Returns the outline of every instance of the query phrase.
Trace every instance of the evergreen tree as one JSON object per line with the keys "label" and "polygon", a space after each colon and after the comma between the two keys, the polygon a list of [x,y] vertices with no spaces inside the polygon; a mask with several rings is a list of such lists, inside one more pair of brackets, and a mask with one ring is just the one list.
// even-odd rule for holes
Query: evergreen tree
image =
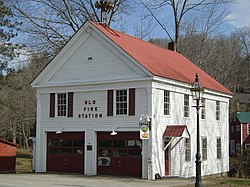
{"label": "evergreen tree", "polygon": [[17,30],[19,29],[15,28],[21,23],[15,22],[13,20],[13,14],[11,9],[7,6],[6,5],[6,0],[0,0],[0,79],[2,76],[3,72],[9,71],[8,70],[8,62],[18,55],[17,51],[15,50],[20,47],[18,45],[13,43],[10,41],[13,37],[17,36]]}

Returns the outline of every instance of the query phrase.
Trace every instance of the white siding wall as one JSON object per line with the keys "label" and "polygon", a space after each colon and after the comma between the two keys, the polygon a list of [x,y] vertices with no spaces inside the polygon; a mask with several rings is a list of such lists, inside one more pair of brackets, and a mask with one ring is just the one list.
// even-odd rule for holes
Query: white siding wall
{"label": "white siding wall", "polygon": [[[47,78],[47,81],[49,81],[49,84],[55,83],[80,82],[87,82],[106,81],[113,80],[134,79],[144,77],[137,73],[131,68],[123,62],[123,60],[115,55],[112,49],[108,49],[111,47],[106,47],[99,41],[94,37],[90,35],[78,49],[72,53],[72,50],[66,59],[62,59],[61,63],[57,66],[61,67],[54,70],[53,76]],[[46,84],[48,83],[45,80],[41,83]]]}
{"label": "white siding wall", "polygon": [[[140,115],[148,113],[148,93],[146,87],[150,87],[151,83],[138,83],[135,82],[127,84],[117,84],[93,87],[69,87],[48,89],[43,89],[39,90],[39,95],[41,103],[40,106],[40,114],[38,120],[39,128],[37,136],[37,152],[36,159],[37,161],[36,172],[46,172],[46,144],[47,140],[46,136],[46,132],[55,132],[60,129],[62,132],[79,131],[84,131],[85,133],[85,173],[87,175],[96,175],[96,152],[97,148],[96,135],[98,131],[106,131],[111,132],[113,127],[115,127],[117,132],[122,131],[139,131],[139,126],[138,126]],[[107,89],[127,89],[129,88],[136,88],[136,93],[135,116],[117,116],[107,117]],[[74,92],[73,118],[61,117],[49,118],[49,108],[50,92],[53,93],[64,92]],[[143,157],[144,170],[143,173],[143,178],[147,178],[148,145],[147,141],[143,141],[143,145],[145,148],[142,153]],[[88,118],[90,119],[79,118],[78,115],[83,113],[98,113],[102,114],[102,118]],[[97,112],[84,112],[84,107],[89,107],[97,107]],[[87,100],[95,100],[96,104],[95,105],[83,104]],[[93,151],[87,151],[86,146],[89,144],[93,145]],[[85,91],[89,88],[94,90],[92,91]]]}
{"label": "white siding wall", "polygon": [[[162,136],[167,125],[187,125],[188,130],[191,135],[191,162],[185,162],[185,155],[184,144],[185,140],[183,139],[171,150],[170,175],[173,176],[190,177],[195,176],[195,165],[196,143],[196,109],[193,107],[194,105],[189,89],[175,87],[170,85],[158,84],[155,84],[156,92],[153,102],[154,110],[153,108],[154,126],[152,131],[153,135],[153,154],[154,172],[164,176],[165,174],[165,160],[163,146]],[[228,171],[229,166],[228,159],[229,159],[228,154],[228,127],[229,99],[224,97],[214,96],[216,95],[205,94],[206,102],[206,119],[200,119],[200,136],[206,136],[207,138],[208,159],[202,163],[202,175],[207,175],[224,172]],[[170,116],[163,116],[163,103],[164,89],[170,91]],[[190,115],[188,118],[184,117],[184,94],[190,95],[189,102],[190,100]],[[221,136],[222,150],[222,158],[217,160],[216,147],[216,138]],[[220,120],[216,122],[216,100],[220,101],[220,109],[221,113]],[[170,144],[173,147],[179,138],[178,138]]]}

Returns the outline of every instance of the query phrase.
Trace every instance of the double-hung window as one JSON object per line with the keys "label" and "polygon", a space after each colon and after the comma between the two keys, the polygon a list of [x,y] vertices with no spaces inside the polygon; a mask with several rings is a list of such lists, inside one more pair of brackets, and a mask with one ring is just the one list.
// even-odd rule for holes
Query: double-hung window
{"label": "double-hung window", "polygon": [[185,161],[187,162],[191,161],[191,142],[190,138],[185,138]]}
{"label": "double-hung window", "polygon": [[58,93],[57,96],[57,116],[67,116],[67,94],[65,93]]}
{"label": "double-hung window", "polygon": [[220,159],[221,157],[221,138],[219,138],[221,137],[217,138],[217,159]]}
{"label": "double-hung window", "polygon": [[130,89],[111,90],[107,90],[107,116],[114,116],[112,115],[123,116],[127,115],[130,116],[135,116],[136,110],[135,112],[136,106],[135,108],[136,102],[136,89],[134,88],[128,88]]}
{"label": "double-hung window", "polygon": [[189,96],[190,95],[184,94],[184,117],[189,117]]}
{"label": "double-hung window", "polygon": [[127,115],[128,113],[128,93],[126,89],[124,90],[116,90],[116,98],[115,96],[116,100],[116,115]]}
{"label": "double-hung window", "polygon": [[205,160],[207,160],[207,137],[202,137],[202,158],[203,162]]}
{"label": "double-hung window", "polygon": [[206,107],[205,103],[205,99],[203,97],[202,101],[201,114],[201,119],[205,119],[205,115],[206,117],[205,113],[206,115],[206,108],[204,107]]}
{"label": "double-hung window", "polygon": [[164,115],[170,115],[170,91],[164,90]]}
{"label": "double-hung window", "polygon": [[70,92],[66,93],[50,93],[49,111],[49,116],[50,118],[59,117],[73,117],[73,99],[74,94],[73,92]]}
{"label": "double-hung window", "polygon": [[218,101],[216,101],[216,120],[220,120],[220,102]]}

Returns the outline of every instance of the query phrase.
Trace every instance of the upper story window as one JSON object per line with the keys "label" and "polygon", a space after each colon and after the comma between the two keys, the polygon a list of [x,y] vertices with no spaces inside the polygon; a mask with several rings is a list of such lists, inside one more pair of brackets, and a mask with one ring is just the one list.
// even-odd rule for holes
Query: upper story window
{"label": "upper story window", "polygon": [[248,123],[248,134],[250,134],[250,123]]}
{"label": "upper story window", "polygon": [[65,93],[58,93],[57,96],[57,116],[66,116],[67,114],[67,94]]}
{"label": "upper story window", "polygon": [[116,98],[115,96],[116,100],[115,99],[116,106],[116,115],[127,115],[128,113],[128,97],[127,90],[116,90]]}
{"label": "upper story window", "polygon": [[236,125],[236,132],[240,132],[240,125]]}
{"label": "upper story window", "polygon": [[202,160],[207,160],[207,137],[202,137]]}
{"label": "upper story window", "polygon": [[191,139],[189,138],[185,138],[185,161],[189,162],[190,160],[191,162]]}
{"label": "upper story window", "polygon": [[73,92],[69,92],[67,93],[50,93],[49,116],[49,117],[54,118],[52,117],[60,116],[73,117],[73,98],[74,94]]}
{"label": "upper story window", "polygon": [[206,115],[206,109],[205,100],[203,97],[202,102],[201,115],[201,119],[205,119],[205,115],[206,117],[205,113]]}
{"label": "upper story window", "polygon": [[219,138],[221,137],[217,138],[217,158],[220,159],[221,157],[221,138]]}
{"label": "upper story window", "polygon": [[184,94],[184,117],[189,117],[189,96],[190,95]]}
{"label": "upper story window", "polygon": [[136,100],[136,89],[134,88],[128,88],[130,89],[114,90],[107,90],[107,116],[120,115],[125,115],[134,116],[136,111],[135,112],[136,106],[135,108]]}
{"label": "upper story window", "polygon": [[170,115],[170,91],[164,90],[164,115]]}
{"label": "upper story window", "polygon": [[216,120],[220,120],[220,102],[218,101],[216,101]]}

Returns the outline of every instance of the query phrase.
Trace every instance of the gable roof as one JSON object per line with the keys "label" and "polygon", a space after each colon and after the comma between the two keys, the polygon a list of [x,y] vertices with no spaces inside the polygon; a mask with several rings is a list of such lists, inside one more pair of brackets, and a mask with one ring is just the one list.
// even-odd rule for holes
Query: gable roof
{"label": "gable roof", "polygon": [[1,138],[0,139],[0,143],[2,143],[12,146],[17,147],[17,144],[7,141]]}
{"label": "gable roof", "polygon": [[165,130],[163,134],[163,137],[184,137],[189,138],[190,136],[189,132],[186,126],[187,125],[168,125]]}
{"label": "gable roof", "polygon": [[250,112],[238,112],[236,115],[238,119],[240,122],[241,123],[250,123]]}
{"label": "gable roof", "polygon": [[100,31],[117,45],[154,75],[157,76],[179,81],[190,84],[193,84],[194,78],[196,73],[198,73],[201,82],[204,88],[210,89],[216,91],[228,94],[233,96],[233,93],[219,83],[197,66],[190,61],[184,56],[177,52],[162,48],[153,44],[111,29],[108,27],[98,23],[90,21],[88,21],[96,28]]}

